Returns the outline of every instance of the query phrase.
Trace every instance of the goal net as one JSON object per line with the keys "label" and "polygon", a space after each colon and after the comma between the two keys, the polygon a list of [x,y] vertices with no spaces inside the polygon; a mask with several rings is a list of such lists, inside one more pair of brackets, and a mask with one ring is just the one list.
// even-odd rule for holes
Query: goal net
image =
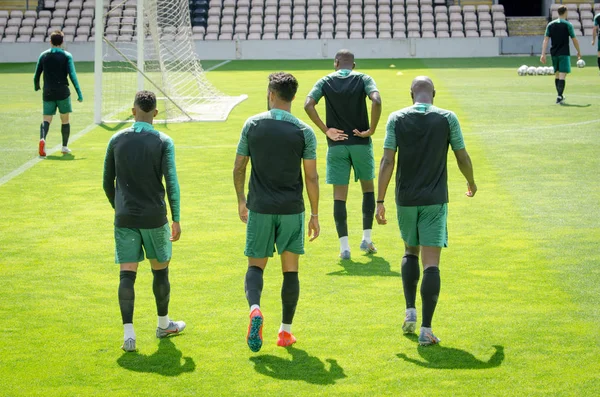
{"label": "goal net", "polygon": [[227,96],[214,87],[207,78],[196,53],[192,33],[188,0],[113,0],[109,2],[104,0],[104,5],[96,4],[96,13],[102,12],[102,21],[97,17],[95,22],[106,29],[96,29],[95,37],[101,44],[96,46],[96,89],[102,100],[96,102],[96,121],[109,123],[131,121],[131,109],[135,92],[144,89],[154,91],[157,97],[159,114],[156,122],[225,121],[232,109],[245,99],[247,95]]}

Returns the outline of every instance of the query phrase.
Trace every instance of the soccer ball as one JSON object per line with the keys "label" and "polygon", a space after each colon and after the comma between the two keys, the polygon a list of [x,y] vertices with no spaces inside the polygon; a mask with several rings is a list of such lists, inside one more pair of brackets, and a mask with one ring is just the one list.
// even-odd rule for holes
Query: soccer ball
{"label": "soccer ball", "polygon": [[527,65],[522,65],[522,66],[518,68],[518,74],[519,76],[523,76],[527,74]]}
{"label": "soccer ball", "polygon": [[577,66],[578,68],[582,68],[585,67],[585,61],[582,59],[581,59],[577,61]]}
{"label": "soccer ball", "polygon": [[527,69],[527,74],[530,75],[535,75],[536,73],[536,68],[532,66]]}
{"label": "soccer ball", "polygon": [[545,72],[545,68],[540,66],[536,68],[536,74],[539,75],[544,75],[546,71]]}
{"label": "soccer ball", "polygon": [[548,68],[549,70],[549,74],[550,74],[554,75],[555,73],[554,67],[552,66]]}

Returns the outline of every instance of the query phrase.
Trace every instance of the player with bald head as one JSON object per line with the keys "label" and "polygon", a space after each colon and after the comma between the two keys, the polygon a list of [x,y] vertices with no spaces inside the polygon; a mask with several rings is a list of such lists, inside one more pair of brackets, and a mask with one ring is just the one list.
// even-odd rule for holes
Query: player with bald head
{"label": "player with bald head", "polygon": [[466,150],[458,119],[453,112],[432,106],[436,92],[432,80],[424,75],[414,78],[411,87],[413,105],[390,114],[387,124],[383,158],[380,164],[376,218],[379,224],[386,224],[384,200],[388,186],[393,174],[396,152],[398,152],[395,197],[399,227],[405,246],[401,267],[402,280],[406,305],[406,316],[402,328],[405,333],[412,333],[416,330],[417,316],[415,303],[418,283],[420,277],[419,260],[420,254],[423,267],[423,278],[420,291],[422,303],[422,322],[418,340],[422,346],[437,344],[440,340],[432,333],[431,324],[440,291],[440,277],[439,266],[442,247],[448,247],[447,217],[448,190],[447,183],[447,147],[452,146],[460,171],[467,180],[467,197],[473,197],[477,191],[470,157]]}
{"label": "player with bald head", "polygon": [[[362,210],[363,234],[360,249],[370,255],[377,252],[371,237],[375,208],[374,182],[375,168],[371,137],[375,133],[382,110],[381,97],[374,81],[370,76],[355,71],[354,54],[347,50],[339,50],[336,55],[334,61],[335,72],[320,79],[307,96],[304,108],[309,117],[326,136],[328,144],[326,176],[326,183],[333,185],[334,195],[334,218],[340,244],[340,258],[350,259],[350,247],[348,239],[347,213],[346,204],[351,169],[354,170],[355,181],[360,180],[363,194]],[[325,100],[326,121],[322,121],[315,107],[323,96]],[[371,116],[370,123],[366,102],[366,96],[371,100]]]}

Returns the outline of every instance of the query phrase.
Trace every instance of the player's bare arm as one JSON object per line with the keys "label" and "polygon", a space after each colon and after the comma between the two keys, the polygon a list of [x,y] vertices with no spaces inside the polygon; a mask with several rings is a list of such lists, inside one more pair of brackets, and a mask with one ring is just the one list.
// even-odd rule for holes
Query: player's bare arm
{"label": "player's bare arm", "polygon": [[473,168],[471,160],[469,155],[466,149],[455,150],[454,152],[457,162],[459,168],[461,172],[465,178],[467,182],[468,191],[465,193],[469,197],[473,197],[477,191],[477,187],[475,183],[473,172]]}
{"label": "player's bare arm", "polygon": [[315,107],[317,103],[311,96],[307,97],[304,105],[304,109],[307,114],[313,123],[330,139],[334,141],[340,141],[348,139],[348,135],[343,132],[345,131],[334,128],[328,128],[322,120],[319,115]]}
{"label": "player's bare arm", "polygon": [[314,240],[320,235],[320,227],[318,219],[319,188],[319,180],[316,163],[316,160],[303,159],[303,165],[306,189],[310,204],[311,211],[310,218],[308,225],[308,230],[309,242]]}
{"label": "player's bare arm", "polygon": [[382,102],[381,97],[378,91],[373,91],[369,96],[371,102],[371,117],[370,126],[369,130],[361,132],[356,129],[353,131],[355,136],[358,136],[363,138],[367,138],[374,134],[380,119],[382,110]]}
{"label": "player's bare arm", "polygon": [[573,37],[572,40],[575,48],[577,52],[577,56],[578,60],[581,59],[581,53],[579,43],[577,38],[575,37]]}
{"label": "player's bare arm", "polygon": [[393,174],[396,154],[396,150],[388,149],[384,149],[384,153],[380,165],[378,183],[377,205],[376,212],[376,219],[379,225],[383,225],[387,224],[387,220],[385,217],[385,209],[384,202],[388,186]]}
{"label": "player's bare arm", "polygon": [[549,37],[545,35],[542,46],[542,50],[540,60],[542,64],[546,64],[546,52],[548,45],[549,41]]}
{"label": "player's bare arm", "polygon": [[247,165],[249,161],[249,156],[236,155],[234,167],[233,174],[234,185],[238,202],[238,211],[241,222],[247,223],[248,217],[248,210],[246,206],[246,198],[244,190],[245,186],[245,181],[246,171]]}

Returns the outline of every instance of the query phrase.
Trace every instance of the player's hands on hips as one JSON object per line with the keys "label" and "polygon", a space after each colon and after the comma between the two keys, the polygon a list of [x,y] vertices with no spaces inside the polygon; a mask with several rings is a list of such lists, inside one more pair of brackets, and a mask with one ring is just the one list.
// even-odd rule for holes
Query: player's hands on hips
{"label": "player's hands on hips", "polygon": [[358,129],[354,129],[353,131],[354,135],[362,138],[367,138],[371,136],[374,132],[372,134],[370,129],[369,129],[365,131],[359,131]]}
{"label": "player's hands on hips", "polygon": [[545,55],[541,55],[540,60],[540,61],[542,64],[546,64],[546,55],[544,54]]}
{"label": "player's hands on hips", "polygon": [[468,191],[464,194],[468,197],[472,197],[476,194],[477,190],[477,187],[475,183],[473,182],[472,184],[468,182],[467,181],[467,185]]}
{"label": "player's hands on hips", "polygon": [[345,131],[334,128],[329,128],[325,133],[329,139],[330,139],[334,141],[339,141],[346,140],[348,139],[348,135],[343,132]]}
{"label": "player's hands on hips", "polygon": [[385,217],[385,207],[383,203],[379,203],[377,204],[376,213],[376,219],[379,225],[385,225],[387,224],[387,220]]}
{"label": "player's hands on hips", "polygon": [[170,241],[177,241],[180,239],[181,231],[180,223],[178,222],[173,222],[172,224]]}
{"label": "player's hands on hips", "polygon": [[309,241],[311,242],[316,239],[319,235],[320,233],[320,224],[319,226],[318,216],[312,216],[312,214],[308,224],[308,233]]}
{"label": "player's hands on hips", "polygon": [[245,201],[238,203],[238,211],[240,219],[243,223],[247,223],[248,219],[248,209]]}

